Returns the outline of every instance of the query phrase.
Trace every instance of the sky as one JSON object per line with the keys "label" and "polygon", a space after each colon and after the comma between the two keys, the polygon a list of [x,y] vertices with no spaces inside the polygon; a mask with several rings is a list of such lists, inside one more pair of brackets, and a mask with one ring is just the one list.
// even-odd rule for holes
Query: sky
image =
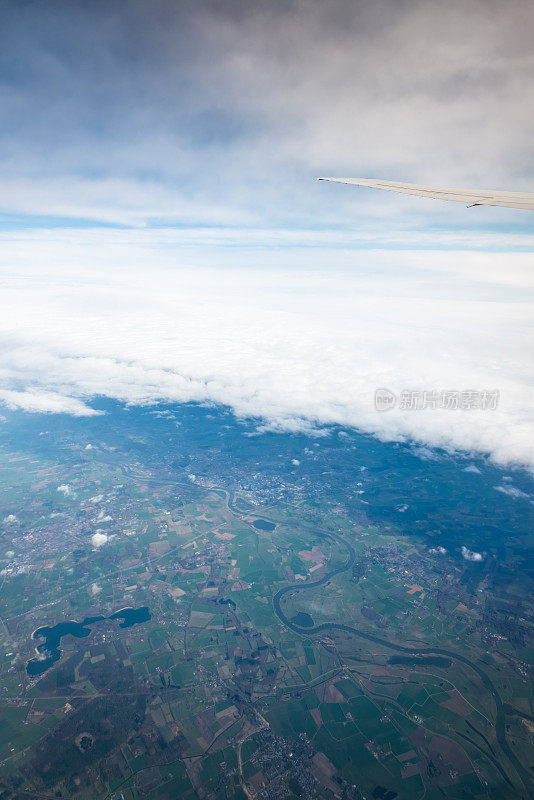
{"label": "sky", "polygon": [[[259,428],[290,430],[337,423],[391,438],[485,453],[503,465],[533,465],[532,314],[534,215],[528,212],[429,201],[314,181],[318,175],[373,177],[456,186],[533,191],[534,55],[531,40],[534,6],[525,0],[448,2],[275,0],[268,3],[211,1],[2,2],[0,56],[0,283],[3,309],[0,321],[0,401],[24,410],[91,414],[91,400],[100,395],[138,403],[193,400],[225,403],[239,415],[257,417]],[[401,391],[498,390],[500,403],[495,411],[438,410],[377,412],[372,401],[378,387]]]}

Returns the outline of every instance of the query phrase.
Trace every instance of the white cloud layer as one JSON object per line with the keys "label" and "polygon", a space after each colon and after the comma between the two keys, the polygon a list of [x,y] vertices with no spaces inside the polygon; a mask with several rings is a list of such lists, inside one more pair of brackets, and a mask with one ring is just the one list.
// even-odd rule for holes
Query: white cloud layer
{"label": "white cloud layer", "polygon": [[[217,270],[203,265],[180,266],[180,260],[199,261],[197,252],[170,248],[168,236],[157,248],[123,245],[113,236],[112,252],[106,254],[106,233],[94,233],[94,243],[84,242],[83,258],[93,261],[88,269],[69,242],[56,241],[56,270],[52,276],[47,256],[40,272],[38,247],[31,248],[21,274],[4,267],[3,312],[0,318],[0,380],[10,404],[24,409],[91,413],[90,399],[99,395],[134,403],[204,401],[227,404],[240,416],[257,417],[276,429],[307,429],[314,423],[350,425],[388,439],[410,438],[420,443],[488,453],[499,462],[533,465],[534,415],[532,399],[532,275],[528,253],[347,252],[325,247],[309,254],[314,269],[304,269],[292,250],[280,251],[277,267],[223,266]],[[428,410],[376,412],[373,401],[376,387],[387,387],[397,394],[402,390],[499,390],[501,402],[495,411]],[[262,255],[252,248],[232,249],[225,258],[239,265],[262,262]],[[132,259],[132,269],[117,267]]]}

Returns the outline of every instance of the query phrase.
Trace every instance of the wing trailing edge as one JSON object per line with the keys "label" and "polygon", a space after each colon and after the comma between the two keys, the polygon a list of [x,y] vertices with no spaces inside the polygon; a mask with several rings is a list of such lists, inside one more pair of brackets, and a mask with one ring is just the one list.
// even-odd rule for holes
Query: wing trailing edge
{"label": "wing trailing edge", "polygon": [[463,202],[469,207],[479,205],[484,205],[514,208],[534,211],[534,193],[499,191],[501,190],[486,190],[439,187],[373,179],[322,177],[317,179],[379,189],[426,198]]}

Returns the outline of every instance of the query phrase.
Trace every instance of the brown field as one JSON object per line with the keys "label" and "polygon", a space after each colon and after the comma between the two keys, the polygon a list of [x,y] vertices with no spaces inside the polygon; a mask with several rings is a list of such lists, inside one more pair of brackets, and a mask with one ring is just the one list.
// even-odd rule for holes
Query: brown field
{"label": "brown field", "polygon": [[318,781],[327,787],[331,791],[337,795],[339,794],[339,786],[334,783],[332,779],[336,772],[334,765],[329,760],[322,752],[319,752],[314,755],[311,762],[311,771]]}
{"label": "brown field", "polygon": [[468,716],[473,710],[472,706],[467,703],[457,690],[453,690],[450,695],[449,699],[443,701],[440,705],[448,709],[461,716]]}
{"label": "brown field", "polygon": [[436,759],[440,756],[447,762],[452,764],[459,774],[465,774],[473,771],[473,767],[466,753],[462,750],[460,746],[445,737],[434,735],[429,744],[429,750],[432,757]]}
{"label": "brown field", "polygon": [[320,564],[325,562],[325,557],[323,552],[318,546],[314,545],[310,550],[305,550],[299,551],[299,555],[303,561],[311,561]]}
{"label": "brown field", "polygon": [[319,728],[323,724],[320,710],[317,708],[310,710],[310,713],[315,722],[318,727]]}
{"label": "brown field", "polygon": [[346,703],[347,701],[345,697],[341,693],[333,683],[329,683],[316,687],[315,691],[319,700],[322,702]]}

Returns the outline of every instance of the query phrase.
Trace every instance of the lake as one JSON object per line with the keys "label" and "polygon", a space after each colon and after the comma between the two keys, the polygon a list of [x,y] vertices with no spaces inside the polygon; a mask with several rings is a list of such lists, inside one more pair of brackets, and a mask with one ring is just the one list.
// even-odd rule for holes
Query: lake
{"label": "lake", "polygon": [[32,676],[42,674],[61,658],[62,653],[60,646],[62,638],[68,635],[78,638],[86,638],[91,632],[91,626],[107,619],[112,620],[121,619],[120,628],[127,628],[150,620],[151,616],[147,606],[143,606],[136,609],[132,608],[124,608],[107,617],[100,616],[85,618],[80,622],[73,621],[61,622],[52,627],[44,626],[35,630],[32,635],[32,639],[44,638],[45,641],[36,647],[38,656],[27,663],[26,669],[28,674]]}
{"label": "lake", "polygon": [[256,529],[268,532],[272,532],[275,528],[275,524],[265,520],[261,519],[257,519],[253,521],[253,525]]}

